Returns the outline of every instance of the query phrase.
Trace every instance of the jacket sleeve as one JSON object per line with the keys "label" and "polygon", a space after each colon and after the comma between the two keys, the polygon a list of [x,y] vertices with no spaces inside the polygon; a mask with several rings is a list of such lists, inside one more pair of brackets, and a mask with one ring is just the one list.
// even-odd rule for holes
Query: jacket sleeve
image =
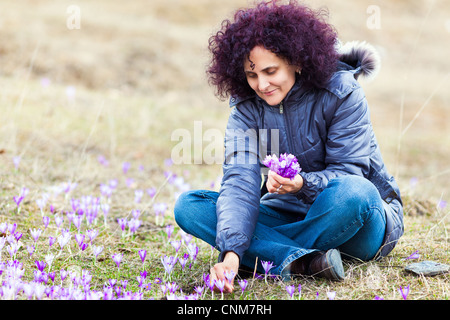
{"label": "jacket sleeve", "polygon": [[355,175],[367,177],[370,169],[370,155],[372,136],[372,130],[370,119],[368,104],[362,89],[359,87],[333,104],[324,108],[324,116],[327,123],[327,135],[325,147],[325,163],[326,167],[324,170],[315,172],[301,172],[300,174],[304,180],[304,184],[301,190],[297,193],[297,197],[307,203],[313,203],[317,197],[326,187],[330,180],[342,175]]}
{"label": "jacket sleeve", "polygon": [[229,118],[225,138],[225,157],[223,167],[223,177],[216,208],[217,217],[216,244],[220,252],[219,261],[222,261],[226,252],[231,251],[236,252],[242,261],[242,256],[249,246],[259,213],[261,174],[258,156],[258,138],[255,120],[248,108],[238,106],[233,109]]}

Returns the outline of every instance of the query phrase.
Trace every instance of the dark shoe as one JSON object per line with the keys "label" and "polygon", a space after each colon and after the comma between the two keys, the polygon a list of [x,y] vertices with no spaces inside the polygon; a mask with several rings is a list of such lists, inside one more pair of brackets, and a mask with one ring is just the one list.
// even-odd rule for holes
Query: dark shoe
{"label": "dark shoe", "polygon": [[342,281],[345,277],[345,275],[341,257],[339,250],[335,249],[331,249],[325,252],[321,251],[313,256],[310,262],[307,270],[307,274],[313,276],[317,276],[325,278],[331,280]]}

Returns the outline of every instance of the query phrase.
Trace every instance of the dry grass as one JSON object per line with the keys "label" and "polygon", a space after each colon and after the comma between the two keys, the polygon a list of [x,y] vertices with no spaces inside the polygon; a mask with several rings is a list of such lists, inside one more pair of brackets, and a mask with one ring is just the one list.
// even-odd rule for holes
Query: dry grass
{"label": "dry grass", "polygon": [[[69,195],[56,195],[52,200],[58,211],[70,210],[70,197],[99,196],[100,184],[116,178],[119,184],[111,203],[111,212],[105,227],[101,218],[95,226],[83,225],[82,232],[94,226],[101,231],[95,243],[105,245],[105,251],[94,265],[90,251],[79,253],[75,243],[56,260],[52,269],[69,268],[88,269],[94,276],[93,282],[98,290],[112,277],[129,280],[130,289],[137,290],[136,277],[142,269],[137,251],[143,247],[149,250],[146,267],[151,281],[164,275],[160,259],[165,254],[173,254],[173,249],[167,242],[163,227],[155,224],[153,203],[164,202],[169,205],[164,224],[173,224],[172,210],[178,187],[166,181],[164,171],[169,170],[184,178],[191,188],[208,188],[221,174],[220,165],[191,165],[166,167],[164,163],[175,144],[170,138],[174,129],[183,128],[193,132],[193,121],[202,121],[204,131],[210,128],[223,130],[229,113],[226,102],[219,102],[205,82],[204,71],[207,60],[206,46],[208,37],[235,8],[247,5],[247,1],[135,1],[125,7],[122,1],[78,1],[81,11],[81,30],[67,30],[67,3],[29,0],[0,3],[0,222],[17,223],[24,246],[16,256],[26,267],[25,279],[33,279],[34,259],[44,259],[45,252],[39,251],[29,260],[26,245],[32,242],[27,230],[42,225],[40,211],[34,201],[55,186],[68,181],[77,182],[79,186]],[[411,285],[410,299],[449,299],[449,275],[430,278],[418,277],[404,273],[405,258],[418,249],[422,260],[432,260],[450,264],[448,239],[449,207],[438,208],[438,200],[448,200],[450,147],[448,73],[449,10],[443,1],[381,1],[381,29],[371,30],[366,27],[368,1],[311,1],[313,6],[328,5],[334,23],[343,41],[366,40],[379,47],[383,54],[383,68],[378,78],[372,83],[363,83],[371,108],[373,124],[388,167],[397,177],[405,199],[405,234],[392,254],[381,262],[346,263],[347,278],[343,283],[307,278],[294,280],[302,285],[302,299],[327,299],[326,292],[336,291],[336,299],[372,299],[377,295],[387,299],[401,299],[397,287]],[[191,273],[176,271],[172,280],[178,281],[186,294],[201,282],[202,275],[217,258],[207,245],[197,241],[201,254]],[[263,281],[250,279],[250,288],[242,298],[238,291],[227,299],[286,299],[285,283],[272,280],[268,286]],[[134,238],[122,238],[115,219],[129,215],[132,209],[141,209],[143,223]],[[134,190],[152,188],[160,189],[156,199],[147,198],[140,204],[134,203]],[[12,199],[23,186],[30,189],[19,215]],[[121,273],[117,273],[111,254],[119,251],[125,253]],[[49,235],[58,234],[53,219],[38,244],[44,248]],[[145,297],[163,298],[159,285],[153,283],[153,289],[145,293]],[[122,164],[127,160],[133,165],[126,176],[122,171]],[[13,156],[21,156],[19,170],[14,169]],[[98,156],[105,156],[110,166],[99,165]],[[5,247],[2,251],[2,261],[10,259]],[[67,94],[68,88],[76,88],[74,98]],[[129,188],[126,184],[127,176],[135,181]],[[411,178],[417,178],[417,184],[411,184]],[[47,87],[43,79],[51,81]]]}

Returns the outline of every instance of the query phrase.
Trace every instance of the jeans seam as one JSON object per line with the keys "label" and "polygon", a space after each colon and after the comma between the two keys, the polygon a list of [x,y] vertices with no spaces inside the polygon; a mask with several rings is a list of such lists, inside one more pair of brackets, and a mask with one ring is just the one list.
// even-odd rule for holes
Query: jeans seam
{"label": "jeans seam", "polygon": [[[336,236],[332,238],[328,239],[329,240],[320,244],[317,244],[318,247],[326,247],[326,245],[337,240],[338,239],[348,230],[358,222],[360,222],[362,225],[360,229],[358,231],[365,225],[362,221],[364,219],[358,218],[352,221],[345,229]],[[366,211],[361,215],[359,216],[365,215],[369,212],[375,210],[379,211],[380,215],[382,213],[379,208],[378,206],[373,206]],[[371,218],[364,222],[366,222],[366,223],[371,221],[372,220],[374,215],[372,213]],[[385,224],[386,224],[385,218],[384,220]]]}
{"label": "jeans seam", "polygon": [[337,240],[338,239],[344,234],[352,227],[358,222],[360,222],[363,226],[364,224],[360,221],[363,219],[354,219],[351,223],[347,225],[347,228],[346,228],[339,233],[339,234],[334,237],[327,239],[327,241],[319,244],[318,242],[317,246],[320,247],[327,247],[326,245]]}
{"label": "jeans seam", "polygon": [[215,205],[217,204],[217,200],[213,200],[210,196],[208,196],[206,192],[200,192],[200,194],[202,197],[203,198],[209,202]]}
{"label": "jeans seam", "polygon": [[315,251],[317,251],[317,249],[316,249],[297,248],[299,249],[294,253],[285,258],[282,263],[279,267],[279,273],[283,278],[291,276],[290,270],[286,271],[285,270],[291,263],[300,258]]}

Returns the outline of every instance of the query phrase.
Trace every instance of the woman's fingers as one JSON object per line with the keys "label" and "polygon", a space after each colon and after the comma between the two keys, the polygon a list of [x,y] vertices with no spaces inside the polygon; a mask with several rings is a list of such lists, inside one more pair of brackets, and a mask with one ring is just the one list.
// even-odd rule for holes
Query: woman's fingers
{"label": "woman's fingers", "polygon": [[283,177],[279,175],[272,171],[269,171],[268,179],[267,182],[266,186],[268,190],[270,193],[274,193],[283,194],[289,192],[290,188],[290,186],[292,183],[290,180]]}
{"label": "woman's fingers", "polygon": [[266,185],[267,189],[270,193],[274,193],[283,194],[299,191],[303,185],[303,179],[299,174],[293,179],[285,178],[272,171],[269,171],[268,178]]}
{"label": "woman's fingers", "polygon": [[231,293],[234,289],[234,282],[235,272],[228,269],[226,264],[224,262],[215,264],[210,270],[210,278],[211,284],[214,283],[214,292],[221,292],[220,288],[219,288],[215,281],[224,281],[219,284],[222,285],[223,283],[223,287],[222,291],[225,293]]}

